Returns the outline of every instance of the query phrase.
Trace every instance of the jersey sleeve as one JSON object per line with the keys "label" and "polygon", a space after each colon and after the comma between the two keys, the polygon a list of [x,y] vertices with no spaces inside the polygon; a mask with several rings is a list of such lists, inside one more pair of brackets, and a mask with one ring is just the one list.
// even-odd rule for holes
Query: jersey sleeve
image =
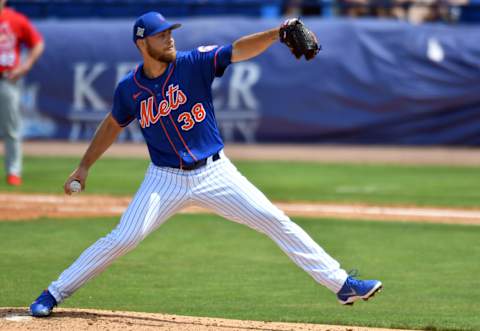
{"label": "jersey sleeve", "polygon": [[125,92],[120,83],[115,90],[112,109],[112,116],[121,127],[125,127],[132,122],[135,118],[135,116],[131,109],[131,106],[126,97]]}
{"label": "jersey sleeve", "polygon": [[211,81],[216,77],[222,77],[227,67],[231,64],[232,50],[232,45],[227,45],[225,46],[202,46],[197,48],[194,52],[195,56],[194,57],[196,61],[198,61],[202,68],[202,74]]}
{"label": "jersey sleeve", "polygon": [[21,30],[22,32],[20,40],[29,48],[36,46],[39,42],[43,41],[43,37],[42,36],[29,20],[28,18],[23,15],[19,14],[19,20],[21,23]]}

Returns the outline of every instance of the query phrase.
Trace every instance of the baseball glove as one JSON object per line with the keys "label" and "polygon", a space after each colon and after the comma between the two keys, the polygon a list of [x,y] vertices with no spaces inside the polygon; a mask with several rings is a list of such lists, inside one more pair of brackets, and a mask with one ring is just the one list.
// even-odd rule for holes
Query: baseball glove
{"label": "baseball glove", "polygon": [[279,30],[280,41],[288,46],[297,59],[299,59],[303,56],[305,56],[306,60],[311,60],[316,56],[321,49],[315,34],[306,27],[303,22],[296,18],[285,20]]}

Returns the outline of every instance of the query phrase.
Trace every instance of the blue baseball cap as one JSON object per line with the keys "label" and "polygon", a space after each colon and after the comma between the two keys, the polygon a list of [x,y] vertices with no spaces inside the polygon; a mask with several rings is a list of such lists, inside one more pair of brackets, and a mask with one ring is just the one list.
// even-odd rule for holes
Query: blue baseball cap
{"label": "blue baseball cap", "polygon": [[170,29],[174,29],[178,28],[182,25],[178,23],[171,23],[166,20],[160,13],[151,11],[144,14],[137,18],[134,25],[133,32],[133,40],[135,44],[138,39],[142,39]]}

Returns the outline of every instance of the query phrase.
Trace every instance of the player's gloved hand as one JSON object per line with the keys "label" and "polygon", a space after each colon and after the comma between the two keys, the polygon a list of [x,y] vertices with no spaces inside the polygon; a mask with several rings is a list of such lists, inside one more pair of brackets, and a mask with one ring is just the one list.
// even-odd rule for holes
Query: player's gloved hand
{"label": "player's gloved hand", "polygon": [[297,59],[300,59],[303,55],[306,60],[311,60],[316,56],[321,49],[321,44],[320,46],[314,33],[307,28],[301,20],[297,18],[287,19],[280,27],[279,32],[280,42],[286,44]]}

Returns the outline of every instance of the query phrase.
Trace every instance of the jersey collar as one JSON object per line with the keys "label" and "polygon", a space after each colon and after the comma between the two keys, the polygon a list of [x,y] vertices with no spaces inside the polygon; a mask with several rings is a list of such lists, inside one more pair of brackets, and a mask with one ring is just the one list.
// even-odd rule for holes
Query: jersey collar
{"label": "jersey collar", "polygon": [[171,62],[170,62],[167,67],[165,71],[159,76],[155,78],[149,78],[144,74],[143,69],[144,63],[141,63],[138,67],[135,73],[137,79],[143,83],[148,84],[157,84],[160,82],[164,81],[167,77],[172,67],[173,63]]}

